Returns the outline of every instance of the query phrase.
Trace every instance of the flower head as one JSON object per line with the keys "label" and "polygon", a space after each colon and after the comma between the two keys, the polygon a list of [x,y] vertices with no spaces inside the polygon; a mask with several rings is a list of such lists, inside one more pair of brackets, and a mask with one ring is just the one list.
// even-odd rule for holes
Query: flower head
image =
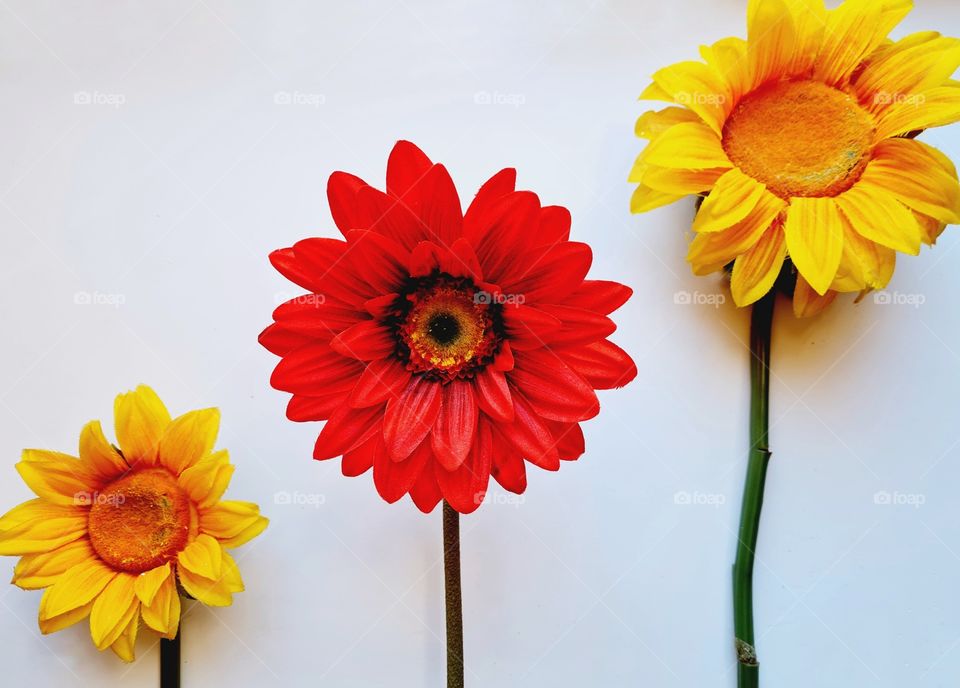
{"label": "flower head", "polygon": [[637,135],[650,140],[629,177],[639,184],[631,202],[633,212],[643,212],[693,194],[707,194],[694,223],[695,237],[687,254],[696,274],[708,274],[732,264],[731,289],[737,305],[749,305],[771,290],[786,260],[796,269],[795,313],[808,316],[824,308],[839,293],[884,288],[893,274],[896,252],[918,255],[922,244],[932,245],[947,224],[960,223],[960,187],[955,166],[939,151],[913,138],[924,129],[960,121],[960,84],[950,79],[960,64],[960,40],[925,31],[894,42],[886,37],[911,9],[910,0],[848,0],[835,10],[826,10],[822,0],[749,0],[747,40],[728,38],[701,49],[702,61],[682,62],[657,72],[642,98],[672,102],[670,107],[642,115],[637,124]]}
{"label": "flower head", "polygon": [[99,420],[88,423],[81,432],[78,458],[52,451],[27,449],[16,469],[38,497],[16,507],[0,518],[0,554],[20,556],[12,582],[23,589],[46,589],[39,606],[39,626],[44,634],[57,631],[89,617],[92,640],[100,651],[109,647],[126,662],[134,660],[134,644],[140,620],[168,639],[176,636],[180,615],[179,587],[202,603],[215,606],[231,605],[233,593],[244,589],[236,562],[224,549],[240,546],[260,533],[268,523],[253,503],[220,500],[234,472],[226,451],[213,451],[219,423],[218,409],[195,410],[173,419],[152,389],[142,386],[115,399],[116,448],[105,439]]}
{"label": "flower head", "polygon": [[491,474],[504,488],[520,494],[526,488],[525,460],[547,470],[558,470],[561,460],[576,460],[585,448],[579,422],[597,415],[600,407],[594,390],[623,386],[637,373],[629,356],[606,338],[616,329],[608,315],[629,299],[630,289],[614,282],[584,280],[593,258],[588,245],[569,241],[570,215],[562,206],[542,207],[535,193],[515,190],[515,170],[505,169],[484,184],[465,213],[448,172],[412,144],[399,141],[389,158],[385,193],[344,172],[333,173],[328,186],[330,209],[344,239],[310,238],[273,253],[270,260],[282,274],[311,293],[280,305],[259,341],[282,358],[270,380],[275,388],[293,393],[286,412],[292,421],[326,421],[313,452],[317,460],[342,456],[342,473],[354,477],[372,468],[376,490],[390,503],[409,493],[418,508],[429,513],[442,497],[464,514],[481,504]]}

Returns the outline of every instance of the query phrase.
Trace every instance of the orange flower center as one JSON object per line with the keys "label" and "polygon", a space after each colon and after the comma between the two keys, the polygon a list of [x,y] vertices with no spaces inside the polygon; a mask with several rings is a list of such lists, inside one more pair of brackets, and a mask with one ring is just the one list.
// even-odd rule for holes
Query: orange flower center
{"label": "orange flower center", "polygon": [[191,519],[191,506],[189,497],[177,484],[173,475],[163,468],[152,468],[128,474],[110,484],[101,492],[95,494],[88,518],[88,528],[91,545],[102,560],[114,569],[135,573],[143,572],[164,564],[186,547]]}
{"label": "orange flower center", "polygon": [[399,300],[397,318],[397,332],[402,348],[408,352],[407,365],[411,370],[445,381],[468,376],[491,359],[499,343],[495,323],[499,316],[496,310],[500,306],[491,303],[492,297],[474,286],[471,281],[440,274],[424,279]]}
{"label": "orange flower center", "polygon": [[748,175],[767,186],[769,190],[782,198],[834,196],[851,187],[859,178],[868,161],[876,130],[872,117],[847,93],[815,81],[789,81],[765,86],[745,96],[728,118],[723,131],[723,146],[732,162]]}

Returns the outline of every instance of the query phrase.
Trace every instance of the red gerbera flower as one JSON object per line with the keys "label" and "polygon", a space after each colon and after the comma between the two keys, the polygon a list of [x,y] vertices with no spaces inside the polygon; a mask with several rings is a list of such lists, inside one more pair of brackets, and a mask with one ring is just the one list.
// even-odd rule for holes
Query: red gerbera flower
{"label": "red gerbera flower", "polygon": [[430,512],[442,497],[461,513],[473,512],[482,501],[491,475],[507,490],[521,494],[526,486],[525,461],[551,471],[584,453],[584,441],[579,422],[594,417],[600,409],[595,390],[623,386],[637,374],[635,364],[621,348],[606,339],[616,328],[608,315],[628,299],[632,290],[616,282],[584,280],[593,257],[587,244],[569,241],[570,213],[560,206],[543,207],[533,192],[515,190],[515,169],[502,170],[483,185],[465,214],[448,171],[409,142],[395,145],[387,165],[386,194],[348,173],[334,172],[327,186],[332,216],[345,239],[309,238],[270,254],[271,263],[285,276],[311,293],[279,305],[272,324],[260,335],[261,344],[282,358],[270,379],[274,388],[293,393],[286,412],[291,421],[326,421],[314,449],[316,460],[342,456],[342,473],[356,477],[372,467],[377,492],[391,504],[408,493],[421,511]]}

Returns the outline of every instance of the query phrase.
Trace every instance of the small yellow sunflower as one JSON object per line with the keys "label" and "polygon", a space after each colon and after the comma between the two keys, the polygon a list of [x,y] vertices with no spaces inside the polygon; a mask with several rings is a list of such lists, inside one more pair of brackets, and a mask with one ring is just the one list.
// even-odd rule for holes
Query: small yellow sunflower
{"label": "small yellow sunflower", "polygon": [[80,433],[79,458],[53,451],[26,449],[16,469],[38,498],[19,505],[0,518],[0,555],[20,556],[12,582],[23,589],[46,589],[39,606],[39,627],[44,634],[61,630],[89,616],[92,640],[100,651],[110,647],[123,661],[134,661],[134,644],[140,620],[166,638],[176,637],[180,615],[178,583],[189,596],[214,607],[231,605],[232,593],[244,590],[237,564],[225,549],[239,546],[261,533],[268,523],[254,503],[220,500],[234,471],[225,450],[213,452],[220,417],[216,408],[191,411],[173,420],[153,389],[140,385],[136,390],[117,396],[114,409],[118,448],[106,441],[99,420],[88,423]]}
{"label": "small yellow sunflower", "polygon": [[822,0],[749,0],[747,39],[727,38],[701,48],[702,61],[681,62],[657,72],[641,99],[672,102],[672,106],[640,116],[635,133],[650,141],[631,172],[630,181],[639,183],[631,202],[632,212],[644,212],[694,194],[707,194],[694,222],[695,237],[687,255],[696,275],[712,273],[732,264],[731,291],[738,306],[751,304],[770,291],[787,258],[798,272],[793,309],[799,316],[815,314],[839,293],[884,288],[892,276],[897,251],[917,256],[922,244],[932,245],[947,224],[960,223],[960,187],[955,166],[940,151],[912,138],[925,129],[960,121],[960,82],[951,79],[960,64],[960,40],[922,31],[894,42],[886,36],[912,9],[910,0],[848,0],[834,10],[826,10]]}

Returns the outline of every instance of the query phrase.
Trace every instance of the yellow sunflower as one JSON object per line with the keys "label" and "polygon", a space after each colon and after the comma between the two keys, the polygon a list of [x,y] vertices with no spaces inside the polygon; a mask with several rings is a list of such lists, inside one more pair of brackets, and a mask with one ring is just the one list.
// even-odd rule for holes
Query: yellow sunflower
{"label": "yellow sunflower", "polygon": [[909,0],[848,0],[834,10],[826,10],[822,0],[749,0],[747,40],[731,37],[701,48],[702,61],[681,62],[657,72],[641,99],[671,102],[672,106],[640,116],[635,133],[650,141],[632,169],[629,181],[639,183],[631,202],[632,212],[644,212],[694,194],[707,194],[695,218],[688,258],[696,275],[709,274],[733,263],[730,288],[738,306],[751,304],[770,291],[787,258],[798,272],[793,308],[798,315],[811,315],[829,304],[838,292],[861,292],[885,287],[893,274],[896,251],[917,255],[922,244],[932,245],[947,224],[960,223],[960,187],[955,166],[941,152],[913,138],[919,131],[960,121],[960,82],[951,79],[960,64],[960,40],[925,31],[894,42],[886,37],[913,7]]}
{"label": "yellow sunflower", "polygon": [[237,565],[225,549],[239,546],[261,533],[268,523],[254,503],[221,500],[234,469],[225,450],[212,451],[219,425],[219,412],[215,408],[192,411],[174,419],[151,388],[140,385],[136,390],[117,396],[114,409],[118,448],[106,440],[99,421],[89,422],[80,433],[79,458],[53,451],[26,449],[16,469],[38,498],[19,505],[0,518],[0,555],[20,556],[12,582],[23,589],[46,589],[39,606],[39,627],[44,634],[61,630],[89,616],[92,640],[100,651],[109,647],[126,662],[134,660],[134,644],[140,620],[166,638],[176,637],[181,612],[178,585],[190,596],[208,605],[227,606],[243,585]]}

